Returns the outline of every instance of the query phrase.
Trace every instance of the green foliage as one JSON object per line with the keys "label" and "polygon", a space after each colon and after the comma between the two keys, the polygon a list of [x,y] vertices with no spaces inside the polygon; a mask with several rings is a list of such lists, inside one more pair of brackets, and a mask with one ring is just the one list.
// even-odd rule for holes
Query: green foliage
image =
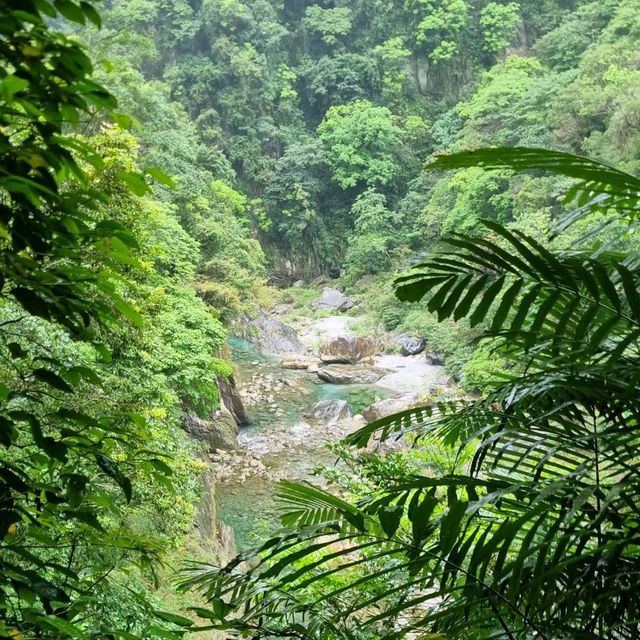
{"label": "green foliage", "polygon": [[[3,288],[2,309],[3,319],[2,431],[0,530],[3,548],[1,589],[2,635],[21,633],[39,637],[56,630],[80,637],[83,631],[73,623],[87,605],[85,589],[96,576],[81,578],[74,562],[63,560],[79,536],[91,541],[104,531],[95,494],[103,485],[101,501],[114,509],[109,487],[117,484],[128,502],[132,497],[131,483],[112,458],[119,442],[126,443],[135,435],[134,423],[121,414],[103,410],[94,415],[78,399],[103,383],[93,363],[99,353],[107,355],[105,344],[99,344],[97,326],[122,315],[138,326],[141,317],[117,292],[123,271],[137,263],[132,251],[139,245],[126,226],[102,213],[98,207],[108,196],[90,177],[105,170],[105,162],[86,140],[65,134],[66,124],[76,124],[94,108],[115,107],[115,98],[90,78],[92,67],[80,45],[49,29],[45,21],[60,14],[67,20],[100,22],[91,3],[10,4],[1,9],[2,49],[2,97],[0,101],[3,212],[0,260]],[[143,192],[147,187],[142,175],[125,171],[116,177],[122,190],[135,183]],[[64,356],[75,351],[73,340],[84,343],[91,357],[84,361]],[[152,547],[132,538],[129,546],[144,559],[153,554]],[[44,332],[44,343],[32,338]],[[32,553],[42,546],[48,551]],[[42,329],[51,324],[50,334]]]}
{"label": "green foliage", "polygon": [[202,258],[198,268],[199,276],[196,287],[206,302],[223,313],[231,315],[242,310],[242,300],[255,300],[263,283],[264,265],[264,255],[259,243],[250,236],[247,230],[246,199],[240,194],[220,181],[213,181],[209,195],[195,199],[187,205],[184,215],[184,224],[199,243]]}
{"label": "green foliage", "polygon": [[[89,637],[181,638],[191,621],[159,610],[148,590],[160,561],[182,542],[193,520],[200,466],[180,424],[184,409],[210,409],[216,407],[215,375],[229,373],[229,367],[215,357],[226,336],[220,324],[186,285],[194,276],[200,248],[177,223],[175,205],[157,200],[148,181],[169,186],[172,181],[158,168],[138,169],[136,139],[105,122],[110,118],[123,125],[132,120],[112,111],[117,99],[91,78],[92,66],[78,42],[54,31],[50,24],[101,22],[93,6],[88,2],[18,3],[0,9],[3,42],[0,104],[3,211],[0,268],[3,288],[0,303],[0,415],[3,449],[0,453],[1,636],[26,638]],[[92,138],[71,132],[80,125],[89,132],[95,119],[104,123]]]}
{"label": "green foliage", "polygon": [[611,18],[616,3],[610,2],[595,2],[581,6],[558,27],[541,37],[536,44],[536,51],[538,56],[544,64],[555,70],[564,71],[576,67],[582,55],[594,41]]}
{"label": "green foliage", "polygon": [[543,82],[544,70],[538,60],[510,55],[502,64],[497,65],[485,74],[479,87],[471,99],[457,106],[457,112],[466,122],[467,133],[463,142],[476,146],[490,140],[494,143],[510,146],[526,142],[530,143],[547,128],[546,115],[550,93],[558,89],[552,84],[548,89]]}
{"label": "green foliage", "polygon": [[400,231],[402,227],[402,220],[400,215],[389,210],[386,205],[386,200],[383,195],[370,190],[360,195],[354,204],[351,211],[354,221],[354,234],[350,240],[345,258],[346,274],[347,279],[353,281],[366,274],[374,274],[389,270],[392,263],[391,252],[401,241]]}
{"label": "green foliage", "polygon": [[367,101],[357,101],[347,105],[331,107],[318,129],[321,140],[327,148],[334,178],[343,188],[354,187],[360,185],[371,187],[388,185],[399,178],[400,168],[398,161],[403,132],[394,121],[393,115],[386,107],[377,107]]}
{"label": "green foliage", "polygon": [[[193,519],[199,465],[180,425],[185,411],[205,415],[217,405],[216,377],[230,372],[218,355],[226,336],[222,323],[262,297],[266,266],[291,281],[325,272],[364,284],[375,273],[369,300],[392,329],[421,333],[466,389],[482,389],[488,396],[453,415],[449,406],[409,413],[368,428],[352,439],[361,445],[379,428],[386,436],[408,427],[430,442],[455,444],[444,465],[408,463],[401,455],[372,460],[352,474],[370,500],[353,506],[313,489],[286,487],[284,499],[296,508],[287,521],[304,527],[287,542],[315,541],[290,563],[286,543],[265,548],[262,563],[230,578],[241,585],[231,604],[256,596],[242,618],[220,623],[254,635],[286,632],[313,637],[389,638],[417,627],[467,637],[633,637],[638,634],[624,570],[635,570],[632,528],[636,495],[628,473],[634,448],[635,266],[639,149],[638,3],[634,0],[569,5],[554,1],[470,4],[462,0],[354,0],[348,3],[223,0],[115,0],[104,5],[104,30],[92,2],[38,0],[0,8],[0,162],[1,388],[0,510],[2,635],[29,637],[179,637],[189,622],[166,613],[154,618],[155,603],[148,593],[157,561],[181,545]],[[434,167],[458,172],[417,177],[427,155],[482,146],[547,146],[614,162],[629,174],[565,154],[503,149],[436,161]],[[401,294],[417,301],[409,309],[384,299],[392,273],[414,250],[432,274],[403,280]],[[213,618],[225,618],[229,600],[212,599]],[[294,290],[295,307],[306,307],[313,291]],[[93,77],[89,57],[111,59]],[[73,38],[53,32],[70,21],[77,25]],[[479,444],[477,458],[467,466],[468,442]],[[560,199],[568,188],[570,215],[564,215]],[[508,46],[521,53],[494,64]],[[534,178],[512,176],[513,170],[534,169]],[[599,243],[595,255],[581,248],[595,238]],[[443,245],[441,234],[467,233]],[[116,113],[114,94],[130,116]],[[134,129],[135,138],[105,123]],[[227,587],[218,575],[212,595]]]}
{"label": "green foliage", "polygon": [[[112,71],[104,77],[125,108],[139,118],[145,159],[174,177],[178,188],[161,196],[178,206],[184,227],[194,236],[181,214],[199,198],[212,199],[207,186],[216,179],[247,198],[247,211],[237,216],[250,221],[242,234],[247,240],[257,234],[270,257],[269,265],[282,278],[294,280],[339,271],[355,233],[349,213],[360,193],[372,187],[386,197],[389,209],[405,213],[400,204],[406,197],[429,203],[436,179],[417,185],[420,168],[430,153],[495,145],[559,148],[609,159],[634,172],[638,146],[635,62],[637,10],[633,1],[581,2],[574,7],[554,0],[467,3],[463,0],[355,0],[341,7],[326,2],[278,3],[267,0],[156,3],[115,0],[105,12],[103,32],[82,31],[97,57],[112,59]],[[226,317],[254,299],[257,292],[232,282],[249,274],[234,267],[226,278],[204,275],[201,266],[197,272],[201,289],[218,308],[227,305]],[[414,234],[405,234],[405,248],[416,249],[420,223],[415,219]],[[503,182],[490,196],[497,199],[515,187]],[[343,190],[336,190],[327,175],[327,168]],[[442,202],[428,206],[438,218]],[[425,237],[424,250],[432,240],[433,233]],[[502,60],[505,49],[516,53]]]}
{"label": "green foliage", "polygon": [[469,19],[469,5],[463,0],[447,0],[443,2],[431,0],[405,0],[405,6],[415,15],[417,22],[415,36],[416,42],[424,48],[427,55],[435,63],[448,60],[458,53],[460,36]]}
{"label": "green foliage", "polygon": [[172,256],[183,255],[184,259],[192,263],[190,280],[197,280],[197,287],[204,299],[222,315],[229,317],[239,312],[245,304],[259,296],[263,284],[264,268],[264,256],[260,245],[252,238],[248,225],[248,199],[229,185],[233,180],[233,172],[226,159],[215,148],[205,148],[195,127],[179,104],[169,101],[166,86],[156,82],[145,82],[141,75],[124,62],[113,66],[106,79],[129,109],[133,110],[142,126],[141,139],[145,160],[153,163],[171,175],[175,183],[175,188],[163,191],[160,195],[175,206],[175,215],[183,227],[174,229],[176,246],[168,251]]}
{"label": "green foliage", "polygon": [[306,7],[303,23],[309,30],[321,34],[322,40],[326,45],[334,45],[338,43],[339,39],[345,36],[350,32],[352,24],[351,17],[351,10],[346,7],[336,7],[328,9],[324,9],[316,5]]}
{"label": "green foliage", "polygon": [[497,53],[505,49],[510,43],[515,33],[515,29],[519,19],[519,5],[513,2],[506,4],[501,4],[494,2],[489,2],[481,11],[480,25],[483,32],[483,49],[492,53]]}
{"label": "green foliage", "polygon": [[306,252],[312,253],[320,264],[325,264],[332,256],[331,246],[322,242],[321,236],[327,224],[336,223],[336,218],[325,220],[319,215],[320,199],[327,183],[330,179],[327,158],[324,150],[317,141],[307,140],[290,146],[276,164],[268,187],[265,193],[264,202],[269,222],[268,230],[279,237],[279,244],[297,255]]}
{"label": "green foliage", "polygon": [[404,70],[404,66],[411,55],[411,50],[405,47],[401,37],[392,37],[382,43],[374,48],[373,52],[380,60],[383,67],[383,83],[386,91],[391,99],[403,93],[406,75]]}
{"label": "green foliage", "polygon": [[425,234],[429,237],[436,237],[453,232],[472,233],[478,230],[480,220],[484,218],[507,222],[513,211],[512,194],[508,191],[509,183],[506,175],[496,172],[490,174],[477,169],[471,168],[459,172],[447,180],[441,181],[433,190],[430,199],[421,216]]}

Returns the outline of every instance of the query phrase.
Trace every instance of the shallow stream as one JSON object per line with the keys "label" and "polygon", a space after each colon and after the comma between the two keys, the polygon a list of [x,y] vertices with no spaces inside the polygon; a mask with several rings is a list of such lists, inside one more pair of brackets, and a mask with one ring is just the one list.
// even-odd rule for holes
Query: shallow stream
{"label": "shallow stream", "polygon": [[284,397],[278,399],[278,414],[273,413],[273,403],[261,402],[247,408],[252,424],[241,429],[239,445],[248,452],[259,455],[268,470],[266,475],[253,475],[243,479],[233,476],[217,486],[216,494],[220,519],[235,530],[237,547],[241,550],[265,538],[277,522],[277,511],[273,496],[275,483],[281,479],[311,479],[317,466],[334,466],[335,456],[325,446],[330,442],[337,442],[353,428],[349,423],[318,424],[307,421],[303,415],[313,404],[325,400],[347,400],[354,415],[377,400],[389,397],[394,394],[393,390],[376,386],[322,384],[316,376],[305,371],[282,370],[279,365],[281,358],[272,358],[258,354],[250,342],[233,338],[230,343],[240,386],[248,385],[255,375],[272,376],[275,381],[288,380],[292,386],[285,388]]}
{"label": "shallow stream", "polygon": [[[327,449],[327,444],[337,442],[364,423],[348,419],[328,422],[313,422],[305,418],[308,409],[316,403],[325,400],[346,400],[354,416],[374,402],[404,392],[426,393],[430,387],[443,384],[443,368],[428,365],[423,354],[417,356],[383,355],[375,358],[375,366],[390,371],[374,385],[335,385],[321,382],[317,376],[307,371],[283,370],[280,366],[281,357],[270,357],[259,354],[250,342],[235,338],[228,341],[237,367],[236,375],[239,387],[253,396],[247,408],[252,423],[242,429],[238,439],[240,447],[250,456],[255,456],[267,468],[263,473],[247,474],[238,469],[218,484],[216,491],[219,518],[235,531],[237,547],[241,550],[263,540],[278,523],[274,492],[276,482],[281,479],[310,480],[319,466],[334,466],[337,456]],[[334,319],[324,318],[308,326],[301,334],[302,340],[317,341],[335,333],[348,331],[347,318],[339,316]]]}

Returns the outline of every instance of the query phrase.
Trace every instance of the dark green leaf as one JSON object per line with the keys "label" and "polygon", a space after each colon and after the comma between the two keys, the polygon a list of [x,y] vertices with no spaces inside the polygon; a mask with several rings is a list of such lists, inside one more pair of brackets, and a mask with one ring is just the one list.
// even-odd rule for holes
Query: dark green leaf
{"label": "dark green leaf", "polygon": [[56,373],[44,368],[38,368],[33,371],[33,374],[36,379],[49,385],[59,390],[69,393],[73,392],[73,388],[61,377]]}
{"label": "dark green leaf", "polygon": [[132,488],[130,480],[121,472],[117,464],[110,458],[102,453],[97,453],[96,458],[98,465],[103,472],[115,481],[122,489],[128,503],[132,496]]}

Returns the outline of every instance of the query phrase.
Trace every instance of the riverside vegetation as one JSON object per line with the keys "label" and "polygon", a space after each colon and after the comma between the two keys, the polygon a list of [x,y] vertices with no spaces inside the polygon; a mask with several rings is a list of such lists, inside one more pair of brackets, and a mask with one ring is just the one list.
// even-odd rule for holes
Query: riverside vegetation
{"label": "riverside vegetation", "polygon": [[[5,0],[0,9],[0,636],[8,638],[133,638],[233,637],[378,640],[383,638],[630,639],[639,637],[638,327],[640,320],[638,215],[640,186],[639,0],[574,1],[356,0],[341,2],[298,0]],[[381,357],[380,337],[418,340],[452,377],[441,389],[424,389],[397,415],[371,415],[368,425],[340,422],[329,458],[340,462],[317,471],[319,483],[283,481],[278,491],[282,530],[258,527],[236,560],[221,553],[214,476],[245,460],[240,453],[210,452],[192,435],[225,424],[215,435],[233,449],[241,413],[228,337],[240,334],[259,342],[277,315],[298,326],[347,317],[361,340],[376,338],[372,353],[355,358]],[[258,376],[244,394],[266,394],[267,409],[276,422],[287,413],[264,382],[261,360],[248,360]],[[326,285],[346,291],[336,313],[314,303]],[[276,392],[314,373],[315,362],[298,363]],[[320,447],[329,438],[318,426],[299,437]],[[367,403],[348,395],[337,399],[359,412]]]}

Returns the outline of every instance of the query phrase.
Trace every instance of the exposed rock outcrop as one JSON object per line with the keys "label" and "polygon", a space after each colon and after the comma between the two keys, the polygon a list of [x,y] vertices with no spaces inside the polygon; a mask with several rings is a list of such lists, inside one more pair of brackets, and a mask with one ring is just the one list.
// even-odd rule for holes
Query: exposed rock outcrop
{"label": "exposed rock outcrop", "polygon": [[216,499],[216,478],[212,469],[208,469],[199,477],[202,484],[202,499],[199,506],[195,524],[198,533],[199,545],[210,557],[216,558],[219,563],[225,564],[237,555],[234,530],[222,522],[218,518]]}
{"label": "exposed rock outcrop", "polygon": [[376,382],[388,372],[385,370],[362,366],[336,365],[330,365],[319,369],[317,375],[322,380],[334,384],[372,384]]}
{"label": "exposed rock outcrop", "polygon": [[310,308],[322,310],[335,310],[345,312],[352,308],[354,304],[353,300],[341,292],[336,289],[326,287],[319,298],[310,304]]}
{"label": "exposed rock outcrop", "polygon": [[237,437],[239,430],[238,426],[231,412],[221,403],[221,408],[213,413],[206,419],[202,419],[194,414],[190,414],[186,416],[183,422],[184,427],[187,433],[191,436],[206,443],[208,451],[212,451],[216,449],[227,450],[233,450],[238,448]]}
{"label": "exposed rock outcrop", "polygon": [[233,478],[242,482],[252,476],[259,476],[268,477],[268,469],[258,455],[250,453],[244,450],[238,451],[227,451],[219,450],[208,455],[217,481],[224,483]]}
{"label": "exposed rock outcrop", "polygon": [[326,423],[327,422],[331,423],[337,420],[344,419],[351,417],[351,410],[348,404],[345,400],[325,400],[314,404],[306,413],[307,417],[315,421]]}
{"label": "exposed rock outcrop", "polygon": [[393,414],[418,406],[421,402],[417,393],[406,393],[394,396],[390,398],[377,401],[368,407],[363,411],[363,415],[367,422],[370,423]]}
{"label": "exposed rock outcrop", "polygon": [[302,377],[294,376],[284,376],[280,377],[275,374],[256,371],[248,382],[242,387],[242,398],[245,405],[250,408],[262,404],[268,404],[271,412],[282,416],[282,407],[291,401],[291,396],[299,397],[310,394],[311,390],[302,385]]}
{"label": "exposed rock outcrop", "polygon": [[242,426],[250,424],[250,420],[248,416],[241,397],[237,387],[235,378],[232,374],[228,379],[218,375],[217,383],[222,403],[226,407],[233,417],[237,425]]}
{"label": "exposed rock outcrop", "polygon": [[400,346],[402,355],[407,356],[419,354],[424,351],[426,347],[426,343],[424,339],[418,336],[409,334],[400,334],[395,339],[395,343]]}
{"label": "exposed rock outcrop", "polygon": [[263,354],[274,355],[301,354],[306,350],[300,341],[296,332],[293,328],[276,319],[271,318],[263,312],[253,318],[245,316],[237,323],[237,332],[244,338],[252,342],[257,350]]}
{"label": "exposed rock outcrop", "polygon": [[350,335],[334,337],[320,347],[320,359],[324,362],[330,364],[356,364],[364,359],[374,356],[376,351],[376,345],[374,341],[368,338]]}
{"label": "exposed rock outcrop", "polygon": [[320,275],[312,280],[309,284],[310,289],[311,288],[316,288],[324,285],[331,281],[330,280],[326,275]]}

